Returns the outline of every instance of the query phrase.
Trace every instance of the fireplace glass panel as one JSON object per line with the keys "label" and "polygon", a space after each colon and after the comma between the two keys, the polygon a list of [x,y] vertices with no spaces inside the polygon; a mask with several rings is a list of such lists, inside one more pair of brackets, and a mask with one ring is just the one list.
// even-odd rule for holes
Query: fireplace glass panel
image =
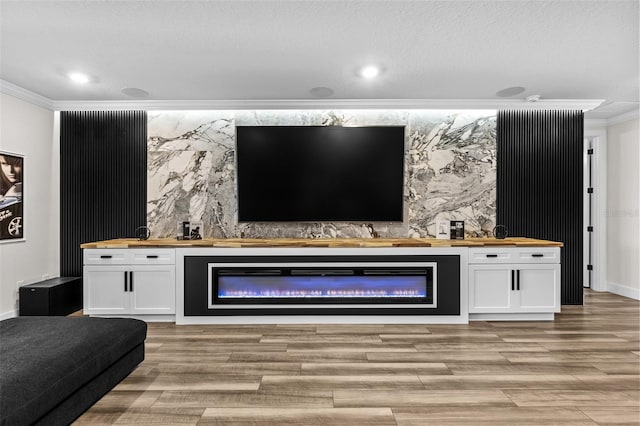
{"label": "fireplace glass panel", "polygon": [[433,268],[271,268],[267,269],[239,267],[235,268],[214,269],[212,274],[213,282],[213,304],[299,303],[433,303]]}

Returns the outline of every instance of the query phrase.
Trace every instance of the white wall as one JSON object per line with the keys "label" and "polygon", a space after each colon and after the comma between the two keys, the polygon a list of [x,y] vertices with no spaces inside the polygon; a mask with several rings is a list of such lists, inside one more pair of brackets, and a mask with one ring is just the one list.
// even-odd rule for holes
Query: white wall
{"label": "white wall", "polygon": [[26,241],[0,244],[0,319],[16,316],[18,312],[17,302],[19,285],[41,281],[45,277],[59,276],[59,201],[60,197],[59,184],[59,141],[54,112],[26,102],[5,94],[0,94],[0,149],[24,155],[24,230]]}
{"label": "white wall", "polygon": [[608,126],[607,133],[607,283],[608,291],[625,296],[640,299],[640,228],[639,223],[640,201],[640,145],[639,118],[636,118]]}

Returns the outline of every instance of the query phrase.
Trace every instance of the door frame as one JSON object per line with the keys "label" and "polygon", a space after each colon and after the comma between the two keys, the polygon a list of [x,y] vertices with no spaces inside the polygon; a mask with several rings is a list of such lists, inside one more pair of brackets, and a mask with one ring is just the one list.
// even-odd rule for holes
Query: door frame
{"label": "door frame", "polygon": [[591,272],[591,289],[595,291],[607,291],[607,183],[606,179],[607,167],[607,148],[606,144],[607,134],[606,125],[600,126],[590,126],[585,123],[584,136],[584,172],[583,187],[584,203],[583,216],[584,220],[583,239],[583,269],[584,273],[583,286],[589,287],[589,272],[587,268],[589,261],[589,234],[587,230],[589,214],[589,195],[587,191],[589,184],[589,156],[587,151],[590,147],[594,149],[591,159],[591,182],[593,189],[591,209],[591,224],[594,228],[591,241],[591,264],[593,268]]}

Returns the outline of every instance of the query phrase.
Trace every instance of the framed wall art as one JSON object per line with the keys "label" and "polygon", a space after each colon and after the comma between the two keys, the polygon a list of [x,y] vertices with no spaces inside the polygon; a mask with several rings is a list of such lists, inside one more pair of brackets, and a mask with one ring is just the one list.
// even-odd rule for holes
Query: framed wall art
{"label": "framed wall art", "polygon": [[24,241],[24,155],[0,151],[0,242]]}

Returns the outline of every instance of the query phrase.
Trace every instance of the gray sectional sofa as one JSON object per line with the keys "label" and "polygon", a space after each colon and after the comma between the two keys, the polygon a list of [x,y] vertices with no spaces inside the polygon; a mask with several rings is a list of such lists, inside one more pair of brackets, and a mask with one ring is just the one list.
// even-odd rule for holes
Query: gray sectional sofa
{"label": "gray sectional sofa", "polygon": [[144,358],[144,343],[147,331],[146,323],[135,319],[72,317],[20,317],[0,321],[0,425],[68,425],[128,375]]}

